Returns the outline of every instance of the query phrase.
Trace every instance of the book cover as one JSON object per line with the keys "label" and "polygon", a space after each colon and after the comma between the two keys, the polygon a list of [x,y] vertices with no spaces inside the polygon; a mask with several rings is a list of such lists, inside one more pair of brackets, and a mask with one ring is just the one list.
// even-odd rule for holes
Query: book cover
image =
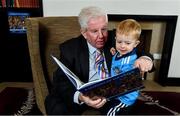
{"label": "book cover", "polygon": [[22,33],[26,33],[25,23],[25,19],[29,17],[30,17],[30,13],[24,12],[10,12],[12,11],[8,12],[8,17],[9,29],[10,33],[20,33],[18,34]]}
{"label": "book cover", "polygon": [[3,8],[7,7],[6,6],[6,0],[1,0],[2,2],[1,3]]}
{"label": "book cover", "polygon": [[63,63],[59,61],[56,57],[52,56],[52,57],[65,74],[76,88],[77,90],[90,97],[98,96],[102,96],[107,98],[108,99],[109,99],[122,95],[129,93],[133,91],[138,90],[144,88],[144,86],[142,82],[142,80],[139,69],[137,68],[135,68],[131,70],[112,77],[104,78],[106,79],[93,81],[87,83],[83,83],[75,74],[66,67]]}

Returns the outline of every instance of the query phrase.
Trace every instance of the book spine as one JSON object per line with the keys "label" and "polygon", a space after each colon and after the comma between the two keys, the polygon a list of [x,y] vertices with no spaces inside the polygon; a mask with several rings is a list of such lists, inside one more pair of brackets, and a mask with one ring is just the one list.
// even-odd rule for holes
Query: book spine
{"label": "book spine", "polygon": [[0,1],[0,9],[2,6],[2,1]]}
{"label": "book spine", "polygon": [[21,0],[22,6],[24,9],[26,6],[26,5],[24,0]]}
{"label": "book spine", "polygon": [[39,8],[40,4],[40,1],[37,1],[35,0],[36,8]]}
{"label": "book spine", "polygon": [[23,4],[22,5],[22,0],[18,0],[19,8],[21,8]]}
{"label": "book spine", "polygon": [[35,8],[35,1],[33,0],[31,0],[31,7],[34,8]]}
{"label": "book spine", "polygon": [[14,7],[14,0],[6,0],[6,7]]}
{"label": "book spine", "polygon": [[6,7],[9,7],[9,0],[6,0]]}
{"label": "book spine", "polygon": [[15,7],[18,8],[20,7],[19,2],[19,0],[15,0]]}
{"label": "book spine", "polygon": [[5,9],[6,5],[6,0],[2,0],[2,7],[4,7]]}

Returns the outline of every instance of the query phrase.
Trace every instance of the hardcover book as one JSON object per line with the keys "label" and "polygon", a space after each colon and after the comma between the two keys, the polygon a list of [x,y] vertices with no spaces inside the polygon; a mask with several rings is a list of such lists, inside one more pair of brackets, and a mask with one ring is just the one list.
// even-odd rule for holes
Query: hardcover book
{"label": "hardcover book", "polygon": [[131,70],[112,77],[109,77],[102,80],[97,80],[86,83],[84,83],[71,71],[61,62],[55,57],[53,55],[52,57],[65,74],[72,83],[76,88],[79,91],[85,95],[90,96],[88,97],[100,96],[105,97],[109,100],[112,98],[122,95],[144,88],[144,84],[143,86],[142,80],[139,69],[137,68],[135,68]]}

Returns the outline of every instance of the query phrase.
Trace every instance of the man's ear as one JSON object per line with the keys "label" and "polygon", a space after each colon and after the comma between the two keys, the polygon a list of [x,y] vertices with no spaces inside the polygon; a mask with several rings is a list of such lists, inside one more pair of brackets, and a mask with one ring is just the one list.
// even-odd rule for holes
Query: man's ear
{"label": "man's ear", "polygon": [[86,39],[86,30],[84,29],[80,29],[80,31],[84,38]]}

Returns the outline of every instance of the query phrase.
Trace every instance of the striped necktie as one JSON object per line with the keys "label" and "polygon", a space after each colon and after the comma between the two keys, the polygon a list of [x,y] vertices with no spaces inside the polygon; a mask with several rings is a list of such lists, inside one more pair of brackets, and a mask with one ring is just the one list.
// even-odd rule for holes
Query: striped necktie
{"label": "striped necktie", "polygon": [[96,53],[95,64],[97,73],[98,73],[101,79],[104,79],[106,76],[106,72],[104,64],[105,66],[105,59],[103,53],[101,51],[97,50]]}

